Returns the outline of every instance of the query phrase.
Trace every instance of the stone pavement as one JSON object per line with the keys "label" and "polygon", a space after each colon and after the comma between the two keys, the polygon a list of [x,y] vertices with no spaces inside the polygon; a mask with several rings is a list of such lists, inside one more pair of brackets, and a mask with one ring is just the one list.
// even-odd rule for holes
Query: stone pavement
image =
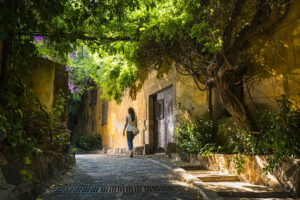
{"label": "stone pavement", "polygon": [[[112,199],[119,200],[166,200],[177,199],[188,200],[201,199],[197,191],[193,190],[166,169],[148,160],[143,156],[136,156],[131,159],[127,156],[106,155],[92,154],[84,154],[80,155],[76,155],[76,164],[73,169],[67,172],[55,186],[49,188],[41,197],[44,200],[84,200],[101,199],[108,200]],[[72,194],[58,194],[55,192],[58,187],[93,187],[102,188],[110,186],[181,186],[182,191],[153,191],[147,192],[143,190],[142,192],[99,192],[92,193],[80,194],[76,193]]]}

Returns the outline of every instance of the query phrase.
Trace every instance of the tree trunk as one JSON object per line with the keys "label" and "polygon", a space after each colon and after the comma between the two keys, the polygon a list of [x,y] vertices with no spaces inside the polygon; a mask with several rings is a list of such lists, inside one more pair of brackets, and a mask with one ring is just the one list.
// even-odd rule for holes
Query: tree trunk
{"label": "tree trunk", "polygon": [[[240,95],[236,94],[230,86],[233,78],[235,78],[233,74],[234,73],[226,72],[220,77],[218,75],[216,78],[216,84],[218,88],[220,96],[221,101],[226,110],[229,112],[237,124],[240,129],[246,130],[246,128],[244,124],[244,120],[247,119],[247,112]],[[227,80],[230,78],[232,80]],[[230,75],[231,76],[227,76],[225,75]]]}

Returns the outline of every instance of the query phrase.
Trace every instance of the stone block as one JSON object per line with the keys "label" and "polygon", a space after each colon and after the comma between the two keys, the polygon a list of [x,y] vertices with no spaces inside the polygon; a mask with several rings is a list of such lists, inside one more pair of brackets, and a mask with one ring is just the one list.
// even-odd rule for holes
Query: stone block
{"label": "stone block", "polygon": [[179,152],[179,149],[177,145],[176,144],[176,143],[169,142],[167,146],[166,153],[168,155],[172,154],[170,153],[175,153]]}

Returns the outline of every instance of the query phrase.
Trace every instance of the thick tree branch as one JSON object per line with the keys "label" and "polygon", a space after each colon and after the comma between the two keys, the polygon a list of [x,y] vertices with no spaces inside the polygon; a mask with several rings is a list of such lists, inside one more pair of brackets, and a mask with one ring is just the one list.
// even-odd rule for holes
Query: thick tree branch
{"label": "thick tree branch", "polygon": [[229,47],[229,45],[231,41],[232,37],[232,33],[234,28],[236,24],[240,13],[242,9],[247,1],[248,0],[239,0],[235,3],[235,7],[233,12],[229,20],[229,22],[223,33],[223,51],[226,52],[226,51]]}

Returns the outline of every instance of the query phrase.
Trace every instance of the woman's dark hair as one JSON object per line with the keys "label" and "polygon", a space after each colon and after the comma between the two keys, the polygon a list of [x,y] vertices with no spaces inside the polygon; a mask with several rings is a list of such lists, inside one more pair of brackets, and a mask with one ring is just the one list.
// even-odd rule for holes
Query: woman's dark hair
{"label": "woman's dark hair", "polygon": [[136,120],[135,119],[135,114],[134,109],[130,107],[128,110],[129,115],[130,114],[132,121]]}

